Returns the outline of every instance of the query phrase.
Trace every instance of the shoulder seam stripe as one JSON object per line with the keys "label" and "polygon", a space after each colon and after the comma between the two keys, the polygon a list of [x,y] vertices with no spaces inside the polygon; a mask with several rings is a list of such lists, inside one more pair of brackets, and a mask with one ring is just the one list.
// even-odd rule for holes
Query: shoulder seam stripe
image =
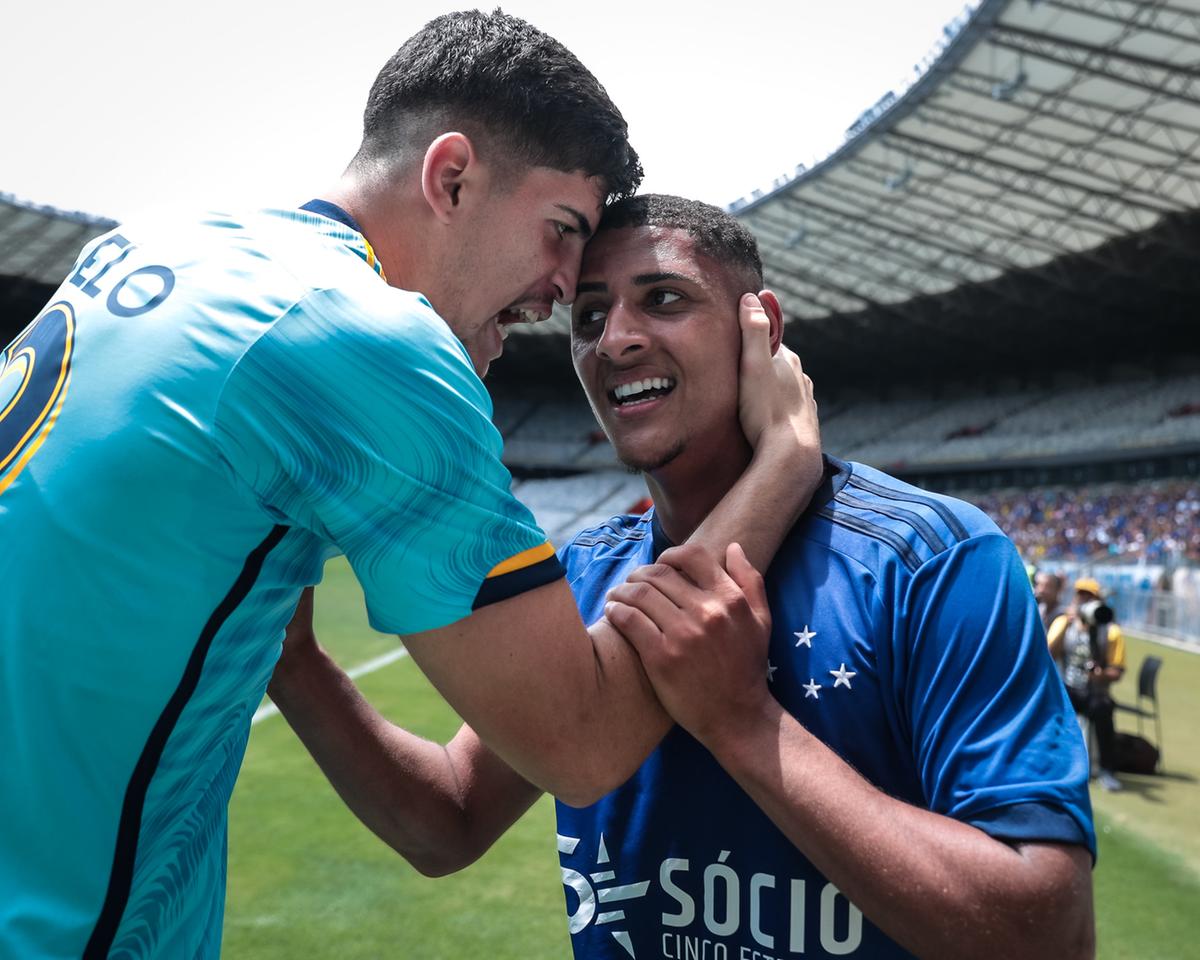
{"label": "shoulder seam stripe", "polygon": [[861,500],[843,491],[836,496],[835,500],[853,508],[875,512],[906,524],[913,528],[935,555],[948,549],[927,521],[914,512],[901,507]]}
{"label": "shoulder seam stripe", "polygon": [[200,634],[179,682],[151,731],[127,785],[119,822],[108,889],[95,926],[82,955],[82,960],[102,960],[108,956],[126,908],[131,891],[145,798],[167,742],[198,684],[207,654],[216,634],[253,588],[268,554],[277,546],[290,528],[278,524],[248,556],[239,575],[228,592],[212,613]]}
{"label": "shoulder seam stripe", "polygon": [[911,494],[888,488],[864,479],[853,474],[847,482],[861,490],[875,494],[883,498],[920,504],[934,511],[945,524],[958,542],[970,539],[970,535],[963,524],[946,505],[932,498]]}
{"label": "shoulder seam stripe", "polygon": [[818,515],[840,526],[881,542],[890,547],[898,554],[910,572],[915,572],[922,564],[909,544],[893,532],[862,519],[837,513],[827,506],[818,511]]}

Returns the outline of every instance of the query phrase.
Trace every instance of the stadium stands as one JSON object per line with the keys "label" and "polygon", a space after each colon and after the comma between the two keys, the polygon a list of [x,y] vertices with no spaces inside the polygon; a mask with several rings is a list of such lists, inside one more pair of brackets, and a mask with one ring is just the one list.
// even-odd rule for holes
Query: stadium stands
{"label": "stadium stands", "polygon": [[973,501],[992,516],[1030,562],[1123,560],[1160,564],[1200,563],[1200,482],[1193,480],[1172,480],[1133,485],[1109,485],[1098,487],[995,491],[974,496]]}
{"label": "stadium stands", "polygon": [[[1183,445],[1200,446],[1200,373],[1183,373],[1159,379],[1144,375],[1085,385],[1013,387],[991,394],[965,392],[954,399],[909,394],[892,399],[845,399],[821,406],[824,448],[839,456],[899,472],[933,466],[958,465],[968,468],[1013,461],[1050,460],[1070,455],[1151,451]],[[496,421],[506,439],[505,461],[516,471],[610,469],[617,465],[609,445],[597,436],[595,419],[579,393],[565,389],[549,394],[502,395],[496,401]]]}
{"label": "stadium stands", "polygon": [[608,470],[557,478],[519,480],[514,486],[515,493],[533,512],[555,546],[562,546],[580,530],[596,525],[613,516],[632,512],[638,501],[646,496],[646,488],[640,476],[618,470]]}

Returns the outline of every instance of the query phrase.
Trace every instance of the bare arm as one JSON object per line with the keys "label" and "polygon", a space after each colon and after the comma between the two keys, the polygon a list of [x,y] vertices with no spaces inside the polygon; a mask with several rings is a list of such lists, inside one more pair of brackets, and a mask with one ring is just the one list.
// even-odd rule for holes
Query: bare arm
{"label": "bare arm", "polygon": [[1095,955],[1090,856],[1082,846],[1046,843],[1005,844],[974,827],[887,796],[865,780],[772,700],[754,728],[708,743],[716,758],[813,864],[886,933],[920,957],[981,959],[1014,957],[1071,960]]}
{"label": "bare arm", "polygon": [[[1092,956],[1094,950],[1090,858],[1084,847],[1050,843],[1006,844],[969,825],[897,800],[874,787],[808,731],[769,694],[763,671],[771,620],[761,579],[734,547],[727,557],[728,575],[703,557],[683,551],[667,552],[657,568],[644,568],[615,592],[607,614],[638,647],[663,704],[711,753],[801,852],[889,936],[919,956],[938,958],[1076,958]],[[708,601],[712,591],[728,591],[732,581],[742,590],[754,624],[735,645],[712,643],[713,627],[724,614]]]}
{"label": "bare arm", "polygon": [[287,655],[280,661],[268,692],[348,807],[375,833],[424,874],[437,877],[460,869],[475,861],[542,793],[501,762],[465,725],[447,746],[413,735],[383,718],[365,699],[346,675],[318,645],[312,630],[312,590],[306,590],[286,640]]}

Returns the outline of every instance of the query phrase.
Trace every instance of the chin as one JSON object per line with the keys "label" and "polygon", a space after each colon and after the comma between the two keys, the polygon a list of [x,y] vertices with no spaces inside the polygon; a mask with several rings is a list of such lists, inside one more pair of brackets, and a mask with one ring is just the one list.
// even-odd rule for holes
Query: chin
{"label": "chin", "polygon": [[476,374],[481,380],[485,378],[490,368],[492,360],[484,357],[480,357],[468,348],[468,355],[470,358],[472,366]]}
{"label": "chin", "polygon": [[681,439],[674,446],[652,450],[639,450],[631,448],[616,450],[619,461],[631,471],[643,473],[652,473],[665,467],[676,459],[684,452],[685,444]]}

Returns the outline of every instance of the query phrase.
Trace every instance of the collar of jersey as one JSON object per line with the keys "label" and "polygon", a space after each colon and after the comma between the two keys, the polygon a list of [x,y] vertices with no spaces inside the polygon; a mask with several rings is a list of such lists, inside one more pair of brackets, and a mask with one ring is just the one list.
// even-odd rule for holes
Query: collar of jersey
{"label": "collar of jersey", "polygon": [[387,279],[381,264],[358,222],[345,210],[332,202],[320,199],[313,199],[302,205],[300,209],[338,222],[346,226],[358,234],[362,241],[363,249],[354,248],[386,283]]}
{"label": "collar of jersey", "polygon": [[[814,492],[809,504],[806,508],[796,526],[828,504],[845,485],[851,474],[851,467],[845,462],[827,454],[823,456],[824,468],[822,481]],[[653,560],[657,561],[661,553],[675,545],[665,533],[658,519],[656,511],[651,508],[650,515]]]}

